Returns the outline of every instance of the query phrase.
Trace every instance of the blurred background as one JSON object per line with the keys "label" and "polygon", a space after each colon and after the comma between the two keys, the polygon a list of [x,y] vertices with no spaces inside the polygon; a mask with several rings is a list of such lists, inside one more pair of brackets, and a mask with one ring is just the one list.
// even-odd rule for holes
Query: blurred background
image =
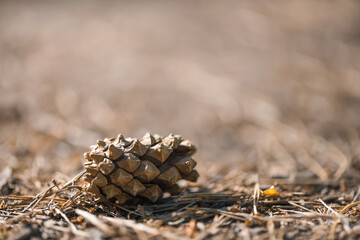
{"label": "blurred background", "polygon": [[203,180],[211,174],[223,171],[226,175],[230,170],[243,172],[252,171],[267,177],[293,179],[303,178],[338,179],[359,170],[360,90],[360,3],[356,1],[292,1],[214,1],[30,1],[0,1],[0,164],[23,176],[47,181],[52,178],[67,178],[82,169],[82,153],[99,138],[115,136],[119,133],[131,137],[141,137],[148,131],[166,136],[169,132],[183,135],[199,147],[195,156]]}

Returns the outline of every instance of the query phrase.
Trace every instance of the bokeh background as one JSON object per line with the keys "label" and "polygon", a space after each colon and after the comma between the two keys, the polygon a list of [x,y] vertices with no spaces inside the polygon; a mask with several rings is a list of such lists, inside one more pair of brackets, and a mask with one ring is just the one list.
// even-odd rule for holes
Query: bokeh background
{"label": "bokeh background", "polygon": [[293,179],[304,177],[323,179],[338,179],[359,169],[360,91],[360,3],[356,1],[301,0],[295,1],[255,1],[251,0],[233,1],[0,1],[0,164],[23,176],[46,181],[52,178],[67,178],[81,169],[82,153],[99,138],[116,136],[119,132],[126,136],[141,137],[146,131],[166,135],[170,132],[183,135],[198,146],[197,160],[202,179],[217,172],[254,171],[262,176]]}

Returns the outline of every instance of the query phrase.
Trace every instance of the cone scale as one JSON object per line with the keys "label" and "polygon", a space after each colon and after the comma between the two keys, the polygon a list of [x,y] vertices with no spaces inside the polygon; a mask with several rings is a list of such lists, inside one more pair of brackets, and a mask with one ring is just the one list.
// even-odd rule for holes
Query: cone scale
{"label": "cone scale", "polygon": [[91,151],[83,154],[86,161],[84,164],[85,172],[84,179],[88,184],[86,190],[95,195],[97,202],[112,202],[123,204],[130,201],[135,198],[142,199],[147,199],[154,203],[162,197],[164,192],[175,193],[174,189],[178,189],[176,182],[181,179],[196,182],[199,175],[195,169],[196,163],[191,157],[197,149],[188,140],[184,140],[178,135],[169,134],[167,137],[163,138],[155,134],[146,133],[144,137],[140,139],[132,138],[125,138],[120,134],[115,138],[106,138],[103,140],[98,140],[96,145],[90,147]]}

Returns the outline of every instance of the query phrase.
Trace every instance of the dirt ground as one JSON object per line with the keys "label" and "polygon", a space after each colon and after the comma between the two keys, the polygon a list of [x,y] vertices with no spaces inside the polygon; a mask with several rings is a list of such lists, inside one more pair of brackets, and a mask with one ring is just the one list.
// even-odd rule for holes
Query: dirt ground
{"label": "dirt ground", "polygon": [[[359,211],[360,189],[360,30],[360,3],[356,1],[279,1],[209,1],[0,1],[0,239],[78,238],[173,239],[237,239],[355,239],[360,237]],[[123,210],[93,206],[73,207],[71,213],[52,209],[50,205],[60,203],[44,197],[35,209],[25,207],[56,181],[60,186],[82,170],[83,154],[97,139],[116,136],[119,132],[126,136],[141,137],[148,131],[165,135],[176,132],[191,140],[198,148],[195,158],[200,176],[198,183],[187,185],[182,195],[167,200],[156,206],[126,207],[133,215]],[[261,192],[274,184],[279,196],[266,196]],[[73,190],[65,189],[69,193],[61,196],[62,200],[69,198]]]}

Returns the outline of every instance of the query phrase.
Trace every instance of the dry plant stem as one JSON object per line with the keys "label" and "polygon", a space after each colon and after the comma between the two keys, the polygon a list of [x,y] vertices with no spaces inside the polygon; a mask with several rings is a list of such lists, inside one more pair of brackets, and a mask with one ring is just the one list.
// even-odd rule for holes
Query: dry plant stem
{"label": "dry plant stem", "polygon": [[143,232],[154,236],[158,236],[161,235],[169,239],[178,239],[187,240],[188,238],[178,236],[178,235],[173,234],[170,232],[165,230],[161,231],[155,228],[147,226],[144,224],[134,222],[136,221],[118,218],[112,218],[104,216],[101,216],[101,218],[106,220],[114,224],[118,225],[125,226],[134,230],[135,231]]}
{"label": "dry plant stem", "polygon": [[216,219],[211,225],[208,231],[198,237],[197,239],[205,239],[210,235],[216,235],[218,233],[219,229],[223,223],[230,219],[230,218],[224,215],[220,215],[220,217],[216,218]]}
{"label": "dry plant stem", "polygon": [[355,206],[360,205],[360,201],[356,202],[354,202],[349,204],[342,209],[339,213],[340,214],[344,214],[346,211]]}
{"label": "dry plant stem", "polygon": [[115,219],[113,218],[102,216],[101,219],[104,219],[108,221],[117,225],[120,225],[135,229],[135,230],[142,231],[149,234],[153,236],[155,236],[159,234],[159,232],[157,229],[153,228],[150,227],[143,224],[136,223],[135,221],[118,218]]}
{"label": "dry plant stem", "polygon": [[[291,182],[284,179],[261,179],[264,186],[277,184],[284,190],[276,198],[261,196],[260,183],[259,178],[255,172],[251,177],[252,181],[245,184],[244,180],[233,175],[216,181],[217,188],[211,189],[206,192],[189,193],[182,192],[180,196],[168,198],[155,204],[145,204],[140,206],[122,205],[111,203],[104,203],[103,207],[97,208],[90,196],[79,186],[75,185],[84,173],[84,170],[62,185],[51,187],[34,196],[14,196],[0,197],[5,201],[4,205],[8,210],[0,210],[0,216],[9,218],[2,222],[7,226],[16,224],[29,219],[37,224],[48,220],[52,217],[43,211],[55,203],[60,204],[55,207],[56,214],[67,223],[66,227],[58,226],[56,222],[52,221],[47,222],[45,228],[70,236],[74,234],[80,238],[90,238],[86,230],[93,225],[106,237],[125,237],[134,234],[139,238],[160,236],[164,239],[187,239],[184,230],[188,230],[188,222],[192,220],[197,221],[192,236],[196,239],[204,239],[221,237],[226,238],[228,234],[246,238],[246,233],[249,238],[264,239],[290,238],[304,229],[316,229],[318,235],[332,239],[345,236],[356,237],[358,233],[356,219],[357,211],[349,211],[353,206],[358,206],[360,202],[355,202],[342,207],[337,197],[341,194],[343,200],[347,203],[358,200],[359,191],[357,185],[352,194],[345,192],[336,192],[340,185],[339,181],[300,178]],[[70,211],[68,216],[64,209],[69,206],[75,207],[80,203],[86,212],[76,211],[88,224],[80,225],[88,228],[83,230],[78,230],[75,222]],[[98,216],[91,213],[93,209],[113,217]],[[346,181],[345,187],[353,186],[349,179],[345,178],[341,181]],[[320,191],[331,189],[331,195],[320,194]],[[239,183],[240,191],[233,191],[232,186]],[[27,213],[20,213],[15,209],[21,209],[27,207]],[[203,185],[199,184],[193,189],[204,189]],[[270,216],[261,214],[266,211]],[[68,193],[68,197],[60,198]],[[137,220],[125,219],[123,218],[132,218]],[[123,211],[117,211],[117,207]],[[314,153],[309,151],[310,156]],[[123,217],[118,218],[120,213]],[[303,232],[308,238],[310,236]],[[341,223],[341,228],[337,226]]]}
{"label": "dry plant stem", "polygon": [[359,198],[360,194],[360,185],[357,190],[357,192],[354,197],[352,201],[353,202],[354,202]]}
{"label": "dry plant stem", "polygon": [[334,180],[337,181],[341,178],[349,167],[350,166],[350,162],[349,160],[341,150],[337,147],[334,144],[330,143],[334,148],[338,154],[339,159],[337,162],[339,166],[337,171],[334,174]]}
{"label": "dry plant stem", "polygon": [[104,221],[104,220],[121,228],[126,227],[132,229],[140,236],[142,232],[148,234],[151,236],[162,236],[168,239],[178,239],[187,240],[188,238],[178,236],[168,231],[163,231],[161,232],[155,228],[150,227],[140,223],[134,222],[136,221],[119,218],[114,218],[103,216],[98,217],[92,214],[82,210],[76,208],[75,212],[86,219],[92,224],[97,227],[108,236],[116,235],[116,232],[108,225]]}
{"label": "dry plant stem", "polygon": [[[11,196],[4,197],[0,197],[1,200],[24,200],[33,199],[37,197],[35,196],[36,197],[32,196],[15,196],[9,195]],[[55,198],[49,199],[51,198],[46,197],[42,199],[45,200],[52,200],[56,202],[57,203],[63,203],[67,201],[65,199]]]}
{"label": "dry plant stem", "polygon": [[6,224],[11,224],[21,221],[21,220],[26,218],[30,216],[31,214],[31,212],[27,212],[29,213],[22,213],[17,216],[14,217],[5,221]]}
{"label": "dry plant stem", "polygon": [[335,235],[337,226],[339,224],[340,220],[338,219],[336,219],[333,224],[330,231],[329,236],[329,238],[330,240],[335,239]]}
{"label": "dry plant stem", "polygon": [[[340,221],[338,218],[334,223],[332,227],[330,232],[329,239],[335,239],[335,235],[337,226],[340,222]],[[351,208],[355,206],[360,205],[360,201],[356,202],[354,202],[349,204],[342,209],[338,214],[341,215],[343,214]]]}
{"label": "dry plant stem", "polygon": [[322,180],[327,180],[328,178],[328,174],[317,160],[310,156],[310,155],[306,150],[302,149],[298,149],[297,151],[296,149],[296,155],[297,157],[303,165],[315,174]]}
{"label": "dry plant stem", "polygon": [[[50,187],[43,192],[36,195],[35,199],[22,211],[25,212],[31,208],[33,209],[34,208],[42,201],[47,197],[53,194],[52,191],[54,187],[59,187],[56,185]],[[64,189],[70,185],[75,183],[76,182],[84,175],[85,171],[81,171],[74,177],[60,188],[60,189],[57,190],[60,191]]]}
{"label": "dry plant stem", "polygon": [[61,211],[65,209],[72,201],[73,203],[73,200],[77,197],[82,194],[82,191],[80,191],[78,192],[66,201],[60,208]]}
{"label": "dry plant stem", "polygon": [[292,201],[288,201],[288,203],[301,209],[309,212],[317,214],[318,213],[314,211],[307,208],[296,203]]}
{"label": "dry plant stem", "polygon": [[23,211],[24,212],[25,212],[29,209],[31,208],[35,208],[44,198],[48,196],[48,195],[52,190],[55,186],[52,186],[50,187],[42,193],[39,193],[35,198]]}
{"label": "dry plant stem", "polygon": [[142,216],[142,215],[128,209],[118,204],[112,203],[106,203],[116,207],[129,213],[132,214],[139,216],[143,217]]}
{"label": "dry plant stem", "polygon": [[276,239],[275,230],[275,226],[274,221],[271,220],[267,222],[267,228],[269,236],[269,238],[270,240],[274,240]]}
{"label": "dry plant stem", "polygon": [[336,211],[326,204],[323,200],[319,199],[317,200],[322,203],[326,208],[334,214],[337,215],[339,215]]}
{"label": "dry plant stem", "polygon": [[71,229],[72,232],[76,235],[84,237],[89,237],[91,236],[87,233],[83,231],[77,229],[76,227],[68,218],[62,211],[57,208],[55,208],[56,213],[60,214],[69,225]]}
{"label": "dry plant stem", "polygon": [[85,174],[85,170],[83,170],[80,172],[69,181],[62,186],[59,190],[63,189],[71,185],[73,185]]}
{"label": "dry plant stem", "polygon": [[[258,180],[254,187],[253,200],[253,213],[254,215],[258,215],[257,206],[259,201],[260,195],[260,185]],[[258,178],[259,180],[259,177]]]}
{"label": "dry plant stem", "polygon": [[77,209],[76,208],[75,213],[81,216],[87,220],[93,225],[100,229],[102,231],[107,235],[112,236],[110,235],[115,235],[116,232],[111,228],[103,222],[99,220],[96,216],[90,213],[83,210]]}
{"label": "dry plant stem", "polygon": [[232,218],[244,221],[245,220],[257,220],[265,222],[272,220],[273,221],[279,222],[283,221],[287,222],[291,222],[299,220],[317,219],[321,218],[322,219],[331,219],[333,220],[341,218],[341,216],[337,216],[324,214],[317,213],[319,214],[299,215],[301,214],[295,215],[273,216],[269,217],[265,216],[257,216],[249,214],[243,213],[237,213],[229,212],[221,210],[206,208],[196,208],[194,209],[221,214],[228,216]]}
{"label": "dry plant stem", "polygon": [[[260,197],[260,186],[256,181],[254,186],[247,186],[251,193],[234,194],[218,193],[194,193],[177,197],[172,197],[162,204],[144,205],[142,214],[137,213],[137,206],[116,206],[119,204],[109,204],[130,213],[128,217],[134,217],[140,221],[149,218],[156,220],[142,223],[137,221],[122,218],[99,216],[89,213],[91,216],[79,215],[84,217],[86,221],[102,232],[107,237],[128,236],[135,233],[138,238],[155,237],[156,232],[164,239],[173,239],[186,238],[181,229],[186,228],[187,224],[190,219],[196,220],[200,227],[196,227],[193,235],[194,239],[202,239],[215,238],[219,236],[226,238],[225,232],[233,231],[233,227],[239,228],[245,232],[249,232],[250,236],[255,236],[259,239],[278,239],[292,232],[296,233],[300,227],[308,228],[315,227],[319,229],[328,229],[332,231],[320,231],[321,236],[332,238],[340,236],[356,236],[357,232],[352,227],[355,219],[341,214],[337,215],[332,211],[346,213],[352,206],[357,206],[358,202],[350,204],[342,208],[335,203],[330,206],[331,199],[324,199],[314,200],[316,196],[306,196],[297,192],[285,192],[274,199]],[[71,220],[59,206],[56,212],[68,223],[68,227],[61,227],[54,224],[47,225],[46,227],[65,234],[75,233],[80,239],[82,233],[75,232],[76,226],[69,224]],[[27,214],[33,214],[36,221],[46,220],[50,217],[42,215],[40,207]],[[7,211],[0,214],[10,215],[8,221],[16,223],[23,220],[27,215],[19,216],[13,216]],[[341,232],[332,230],[335,226],[328,226],[332,222],[342,223]],[[114,216],[119,213],[115,210],[109,210],[105,205],[105,209],[98,208],[107,214]],[[302,184],[307,188],[321,188],[329,185],[325,182],[323,186]],[[260,206],[269,212],[270,216],[263,216],[259,210]],[[258,214],[254,215],[253,207],[256,197],[258,201],[255,205]],[[161,230],[152,226],[150,222],[156,224],[162,224]],[[328,209],[326,214],[318,213],[313,210],[324,210]],[[239,203],[243,203],[241,208],[245,208],[247,212],[242,212],[239,208]],[[89,206],[85,208],[88,213],[92,206],[91,201]],[[259,230],[268,232],[265,234],[257,235]],[[206,207],[195,207],[199,202]],[[69,198],[61,203],[70,204]],[[16,198],[22,200],[30,199],[28,197]],[[64,190],[73,190],[70,186]],[[224,204],[230,207],[224,209]],[[75,196],[70,199],[79,198]],[[248,222],[252,223],[249,227]],[[51,198],[43,198],[49,200]]]}

